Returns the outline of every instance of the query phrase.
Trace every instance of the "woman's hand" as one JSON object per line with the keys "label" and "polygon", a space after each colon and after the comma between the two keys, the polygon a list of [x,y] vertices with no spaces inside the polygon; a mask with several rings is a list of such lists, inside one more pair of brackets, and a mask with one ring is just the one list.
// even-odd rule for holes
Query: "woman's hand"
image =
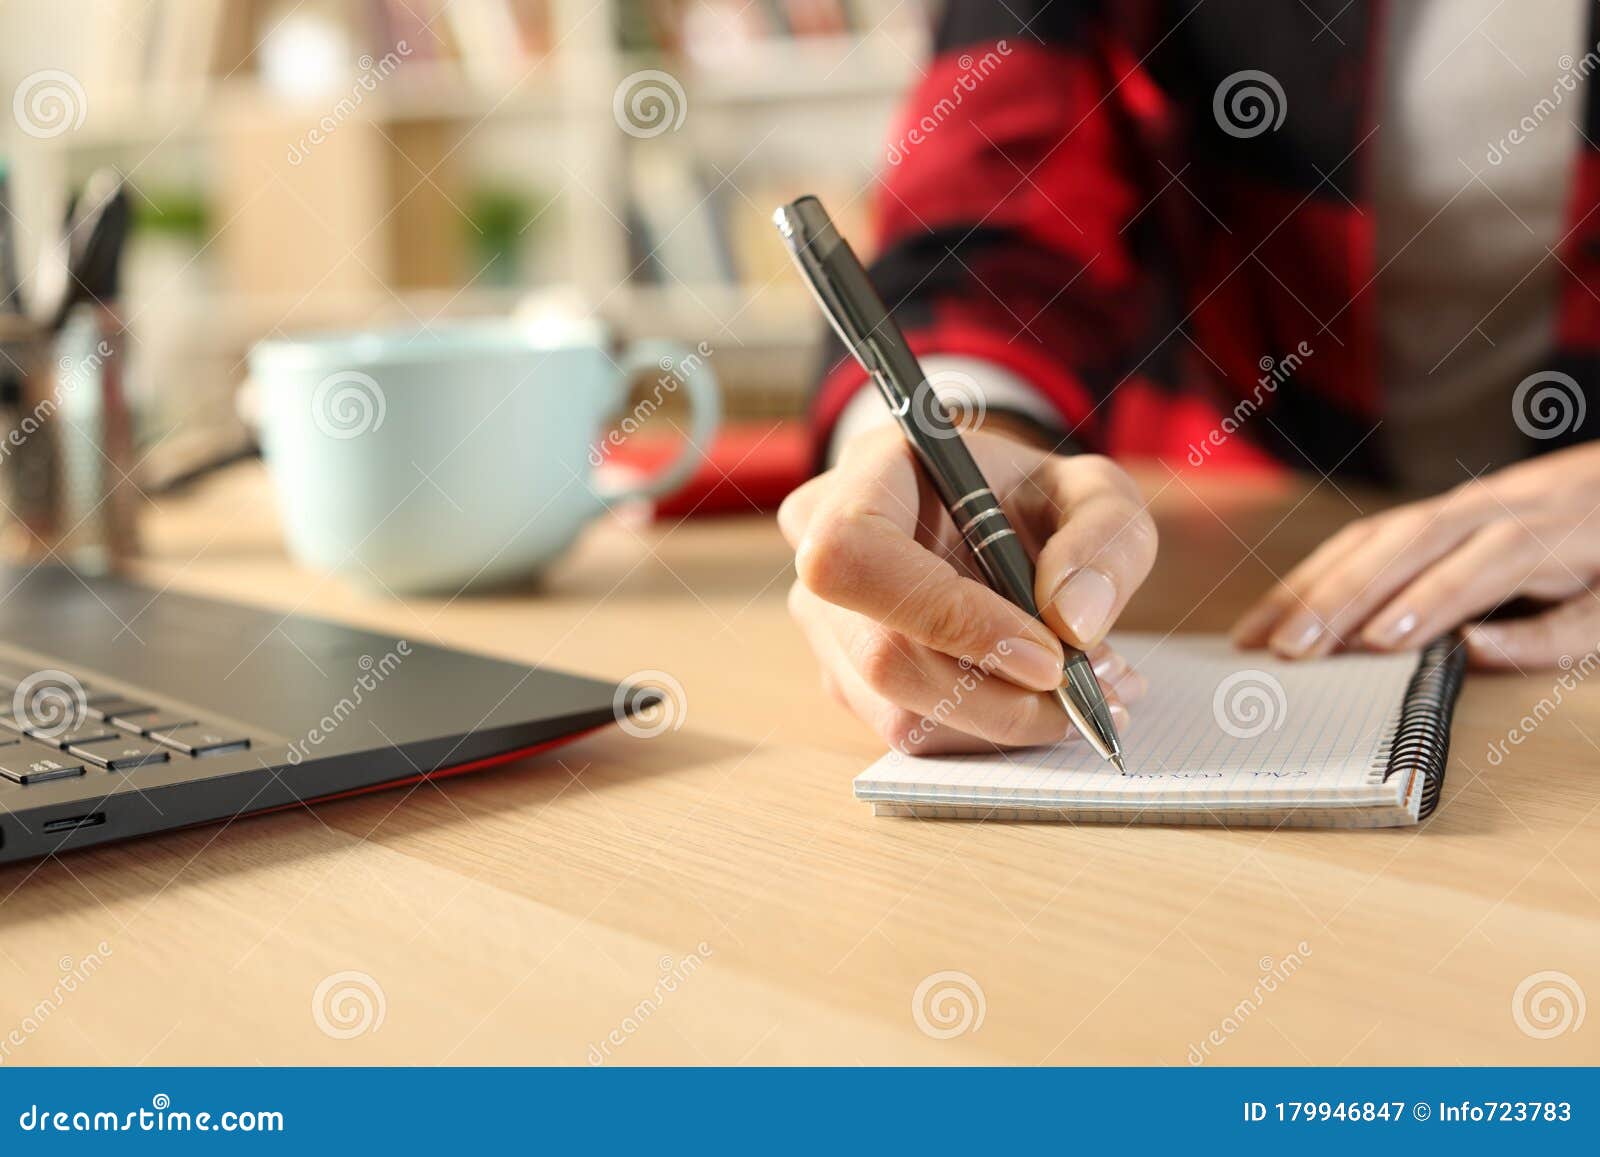
{"label": "woman's hand", "polygon": [[1054,455],[1006,436],[976,430],[963,436],[1021,539],[1037,559],[1036,597],[1049,628],[985,586],[968,551],[897,429],[885,428],[865,433],[847,445],[836,466],[793,492],[780,509],[779,524],[796,553],[797,580],[790,592],[790,607],[821,664],[825,687],[890,744],[911,754],[966,752],[1057,742],[1075,733],[1051,691],[1062,679],[1062,638],[1090,653],[1119,725],[1126,723],[1126,705],[1143,693],[1143,680],[1101,641],[1155,560],[1156,534],[1133,481],[1104,457]]}
{"label": "woman's hand", "polygon": [[1591,588],[1600,573],[1600,446],[1585,446],[1543,456],[1469,482],[1441,496],[1356,521],[1335,534],[1238,621],[1233,637],[1242,647],[1266,646],[1286,658],[1317,657],[1343,646],[1383,650],[1412,649],[1521,595],[1557,605],[1527,618],[1478,623],[1464,636],[1471,660],[1478,666],[1520,668],[1551,665],[1600,645],[1600,599]]}

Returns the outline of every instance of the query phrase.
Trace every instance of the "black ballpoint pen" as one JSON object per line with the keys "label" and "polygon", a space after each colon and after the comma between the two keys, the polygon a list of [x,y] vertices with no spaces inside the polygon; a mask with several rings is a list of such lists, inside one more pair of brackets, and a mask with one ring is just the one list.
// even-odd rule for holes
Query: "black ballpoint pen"
{"label": "black ballpoint pen", "polygon": [[[919,364],[856,257],[815,197],[806,195],[775,211],[773,219],[825,316],[879,389],[925,472],[994,590],[1037,619],[1040,615],[1034,597],[1034,566],[994,494],[928,382]],[[1075,726],[1096,751],[1125,774],[1120,742],[1110,710],[1089,659],[1082,651],[1066,646],[1063,681],[1054,693]]]}

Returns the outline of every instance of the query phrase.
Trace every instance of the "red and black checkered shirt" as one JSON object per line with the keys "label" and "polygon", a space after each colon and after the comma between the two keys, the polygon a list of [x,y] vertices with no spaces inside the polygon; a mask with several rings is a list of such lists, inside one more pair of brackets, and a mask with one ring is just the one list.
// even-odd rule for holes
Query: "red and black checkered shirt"
{"label": "red and black checkered shirt", "polygon": [[[1246,398],[1260,412],[1204,459],[1233,464],[1275,462],[1385,481],[1390,475],[1373,431],[1383,413],[1375,314],[1377,265],[1371,196],[1377,47],[1387,4],[1376,0],[949,0],[937,26],[935,59],[894,126],[875,205],[875,282],[917,350],[974,356],[1003,366],[1037,387],[1054,405],[1076,445],[1113,454],[1185,459]],[[1529,454],[1588,439],[1600,424],[1600,76],[1588,76],[1574,95],[1583,136],[1557,255],[1564,268],[1555,341],[1544,368],[1571,376],[1585,395],[1586,420],[1560,436],[1529,443]],[[1269,76],[1283,100],[1264,114],[1275,123],[1241,128],[1219,106],[1244,73]],[[834,358],[814,400],[815,430],[824,439],[862,376]],[[1278,363],[1303,345],[1316,350],[1270,391],[1261,390],[1262,366]],[[1600,4],[1594,4],[1584,48],[1595,47]]]}

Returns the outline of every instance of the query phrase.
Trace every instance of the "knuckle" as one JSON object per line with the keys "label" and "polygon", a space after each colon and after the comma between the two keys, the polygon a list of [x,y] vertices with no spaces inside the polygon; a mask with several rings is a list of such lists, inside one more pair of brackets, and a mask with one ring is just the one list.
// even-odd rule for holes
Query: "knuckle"
{"label": "knuckle", "polygon": [[1380,528],[1412,540],[1433,530],[1444,531],[1451,513],[1447,508],[1434,508],[1427,504],[1406,507],[1391,514],[1380,524]]}
{"label": "knuckle", "polygon": [[839,456],[839,462],[854,464],[862,460],[874,458],[887,458],[903,452],[905,438],[894,425],[869,428],[857,435],[844,445]]}
{"label": "knuckle", "polygon": [[1332,536],[1329,543],[1347,547],[1352,546],[1380,529],[1386,524],[1387,516],[1364,516],[1346,524]]}
{"label": "knuckle", "polygon": [[1443,509],[1449,513],[1456,513],[1476,508],[1492,500],[1494,493],[1489,482],[1482,478],[1472,478],[1452,488],[1443,498]]}
{"label": "knuckle", "polygon": [[977,615],[969,597],[941,592],[923,601],[918,613],[928,638],[938,650],[958,656],[976,657],[984,653],[987,649],[976,626]]}
{"label": "knuckle", "polygon": [[1122,543],[1134,558],[1142,563],[1154,560],[1158,546],[1158,532],[1155,522],[1146,510],[1142,508],[1135,509],[1117,535],[1117,540]]}
{"label": "knuckle", "polygon": [[1030,745],[1035,739],[1037,720],[1037,707],[1030,701],[1032,697],[1019,695],[990,721],[985,726],[986,737],[992,742],[1011,747]]}
{"label": "knuckle", "polygon": [[797,549],[795,559],[796,573],[802,583],[815,594],[831,601],[853,585],[859,566],[856,556],[854,527],[848,518],[836,518],[810,529]]}
{"label": "knuckle", "polygon": [[854,649],[854,664],[864,683],[876,693],[890,698],[905,683],[910,665],[899,638],[889,631],[875,630],[864,633]]}
{"label": "knuckle", "polygon": [[1538,535],[1528,526],[1512,518],[1504,518],[1493,523],[1483,531],[1488,548],[1498,554],[1518,551],[1523,548],[1534,545],[1540,545]]}
{"label": "knuckle", "polygon": [[1074,455],[1070,460],[1073,471],[1088,481],[1104,487],[1112,488],[1136,500],[1140,497],[1137,485],[1122,467],[1109,457],[1097,454]]}
{"label": "knuckle", "polygon": [[818,488],[827,484],[823,481],[828,475],[822,475],[791,491],[783,500],[777,513],[777,519],[780,530],[791,545],[797,545],[802,538],[805,528],[803,518],[805,507]]}
{"label": "knuckle", "polygon": [[1445,570],[1433,576],[1431,584],[1432,588],[1427,601],[1429,605],[1437,606],[1453,603],[1464,594],[1469,585],[1467,577],[1461,574]]}
{"label": "knuckle", "polygon": [[881,712],[876,722],[874,730],[880,739],[890,746],[912,754],[928,736],[930,729],[929,721],[912,711],[894,706]]}
{"label": "knuckle", "polygon": [[1114,473],[1120,473],[1119,469],[1109,457],[1099,454],[1090,454],[1073,455],[1072,461],[1076,469],[1083,473],[1097,478],[1109,480]]}

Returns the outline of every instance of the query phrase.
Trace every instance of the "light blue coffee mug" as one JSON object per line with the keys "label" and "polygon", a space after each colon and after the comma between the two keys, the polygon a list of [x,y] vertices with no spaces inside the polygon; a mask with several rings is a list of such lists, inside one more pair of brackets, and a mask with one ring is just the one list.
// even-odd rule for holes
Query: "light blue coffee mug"
{"label": "light blue coffee mug", "polygon": [[[437,593],[498,584],[535,575],[568,548],[585,525],[617,502],[668,495],[686,481],[719,425],[720,403],[705,344],[694,351],[670,342],[640,341],[613,359],[602,326],[564,323],[557,331],[510,321],[453,323],[423,331],[361,333],[263,342],[251,350],[250,369],[266,456],[291,554],[304,565],[343,576],[358,585],[401,593]],[[638,486],[609,487],[596,482],[593,469],[647,414],[625,416],[622,431],[606,432],[628,398],[629,382],[647,372],[655,384],[637,409],[656,408],[681,387],[690,411],[688,438],[675,460]]]}

